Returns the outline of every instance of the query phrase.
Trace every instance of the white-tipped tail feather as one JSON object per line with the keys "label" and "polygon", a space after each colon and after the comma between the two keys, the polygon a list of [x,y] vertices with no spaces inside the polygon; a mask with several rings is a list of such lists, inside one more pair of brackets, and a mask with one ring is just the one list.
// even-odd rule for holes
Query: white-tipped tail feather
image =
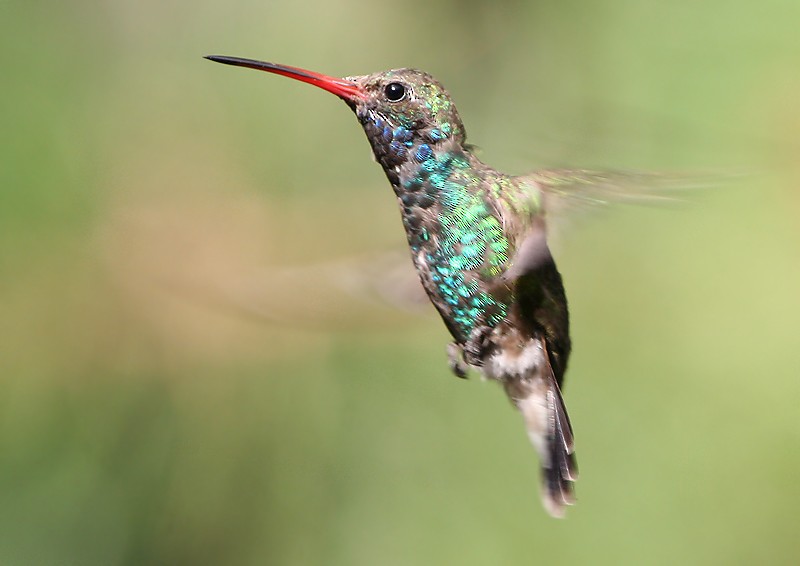
{"label": "white-tipped tail feather", "polygon": [[542,497],[543,503],[548,512],[555,517],[564,517],[565,506],[572,505],[575,501],[573,483],[577,478],[577,467],[574,455],[574,445],[571,425],[557,383],[545,376],[538,376],[531,379],[526,379],[514,382],[506,382],[506,390],[512,401],[522,414],[529,439],[539,454],[542,471]]}
{"label": "white-tipped tail feather", "polygon": [[[574,441],[570,421],[556,380],[543,344],[537,340],[527,346],[513,362],[508,359],[494,359],[495,371],[502,366],[516,371],[497,372],[493,377],[499,378],[512,402],[522,414],[529,439],[539,454],[542,471],[542,498],[545,509],[554,517],[563,517],[567,506],[575,502],[573,483],[578,475],[574,451]],[[534,346],[541,354],[533,365],[529,363],[523,372],[521,362]],[[499,353],[498,357],[507,357],[506,353]]]}

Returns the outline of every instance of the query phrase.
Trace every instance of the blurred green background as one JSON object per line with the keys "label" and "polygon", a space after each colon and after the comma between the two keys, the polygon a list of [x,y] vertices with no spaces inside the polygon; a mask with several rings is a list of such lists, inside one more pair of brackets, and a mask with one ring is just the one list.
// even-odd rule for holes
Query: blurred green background
{"label": "blurred green background", "polygon": [[[796,564],[800,558],[799,316],[800,312],[800,4],[795,0],[678,2],[607,0],[596,2],[235,2],[11,2],[0,4],[0,125],[0,565],[231,564]],[[538,500],[538,465],[515,413],[495,384],[456,380],[446,368],[444,327],[428,307],[417,313],[353,290],[338,263],[404,249],[404,239],[393,196],[354,118],[336,98],[291,80],[205,62],[208,53],[261,58],[343,76],[408,65],[426,69],[448,86],[484,162],[512,172],[556,166],[746,173],[739,181],[696,195],[680,208],[617,208],[567,226],[556,250],[573,311],[574,350],[565,391],[579,445],[579,503],[563,522],[548,518]]]}

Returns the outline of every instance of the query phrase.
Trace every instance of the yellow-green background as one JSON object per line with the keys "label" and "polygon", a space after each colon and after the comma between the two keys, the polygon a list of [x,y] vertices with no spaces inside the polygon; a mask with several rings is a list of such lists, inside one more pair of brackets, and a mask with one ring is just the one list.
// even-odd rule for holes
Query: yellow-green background
{"label": "yellow-green background", "polygon": [[[339,2],[9,1],[0,6],[0,565],[239,564],[423,565],[460,564],[796,564],[800,559],[800,332],[800,4],[795,0],[738,1],[458,2],[348,0]],[[538,502],[538,466],[516,416],[495,384],[456,380],[446,369],[444,325],[425,308],[421,315],[342,291],[343,281],[304,266],[403,249],[404,240],[393,196],[352,114],[335,98],[309,86],[202,60],[209,53],[255,57],[344,76],[409,65],[426,69],[448,86],[484,161],[514,173],[545,165],[737,173],[739,180],[692,196],[683,207],[614,209],[567,225],[556,251],[573,309],[574,350],[565,391],[576,433],[580,468],[579,501],[564,522],[548,518]]]}

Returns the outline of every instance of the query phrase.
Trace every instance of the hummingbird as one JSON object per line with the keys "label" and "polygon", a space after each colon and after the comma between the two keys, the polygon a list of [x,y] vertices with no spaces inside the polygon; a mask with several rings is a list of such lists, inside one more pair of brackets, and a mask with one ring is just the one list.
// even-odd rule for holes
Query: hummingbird
{"label": "hummingbird", "polygon": [[563,517],[566,507],[575,503],[574,485],[578,476],[573,431],[561,391],[571,349],[568,307],[563,282],[547,243],[546,214],[552,203],[570,190],[591,200],[591,191],[581,191],[607,179],[600,173],[578,170],[547,170],[521,176],[507,175],[481,162],[466,141],[466,131],[451,96],[437,80],[423,71],[408,68],[337,78],[295,67],[243,58],[213,55],[205,57],[215,62],[269,72],[314,85],[341,98],[355,114],[396,196],[412,259],[425,292],[453,338],[446,348],[450,370],[461,379],[472,369],[499,383],[521,416],[530,441],[538,453],[541,467],[541,495],[544,507],[554,517]]}

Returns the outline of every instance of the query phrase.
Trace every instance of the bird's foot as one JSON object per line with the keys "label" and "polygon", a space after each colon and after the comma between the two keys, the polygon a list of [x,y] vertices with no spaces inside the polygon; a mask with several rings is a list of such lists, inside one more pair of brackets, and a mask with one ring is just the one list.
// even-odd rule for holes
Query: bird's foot
{"label": "bird's foot", "polygon": [[464,360],[464,353],[462,347],[454,341],[447,346],[449,366],[452,372],[458,377],[463,379],[467,378],[468,365]]}
{"label": "bird's foot", "polygon": [[482,326],[474,329],[471,333],[468,340],[462,347],[463,354],[463,358],[468,365],[481,367],[483,362],[491,347],[491,339],[492,328],[486,326]]}

